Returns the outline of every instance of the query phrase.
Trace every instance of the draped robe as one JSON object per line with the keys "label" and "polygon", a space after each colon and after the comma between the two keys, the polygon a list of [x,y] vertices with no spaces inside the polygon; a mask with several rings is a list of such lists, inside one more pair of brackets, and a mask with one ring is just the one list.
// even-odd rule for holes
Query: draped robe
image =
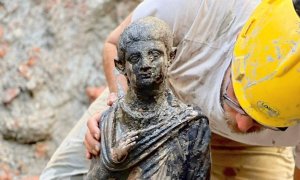
{"label": "draped robe", "polygon": [[[210,136],[210,132],[207,119],[200,111],[187,106],[177,100],[173,94],[168,93],[167,106],[161,107],[159,116],[151,117],[148,119],[130,119],[131,123],[139,123],[146,120],[150,125],[136,129],[128,128],[127,121],[122,120],[122,117],[128,116],[122,99],[118,101],[107,111],[103,114],[100,122],[101,130],[101,153],[100,157],[94,158],[88,175],[88,179],[164,179],[209,179],[210,169],[210,152],[209,148]],[[139,130],[138,138],[135,145],[130,150],[126,158],[120,162],[113,162],[111,149],[115,147],[117,141],[126,133]],[[150,124],[152,122],[156,122],[156,124]]]}

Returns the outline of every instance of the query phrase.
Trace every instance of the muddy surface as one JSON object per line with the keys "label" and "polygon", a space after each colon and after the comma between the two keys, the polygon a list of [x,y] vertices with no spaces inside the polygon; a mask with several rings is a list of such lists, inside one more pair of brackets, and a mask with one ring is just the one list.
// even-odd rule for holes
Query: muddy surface
{"label": "muddy surface", "polygon": [[94,91],[99,91],[93,87],[105,87],[105,79],[102,72],[102,61],[101,54],[103,42],[108,34],[137,4],[138,0],[54,0],[0,0],[0,179],[32,179],[37,178],[56,148],[83,113],[87,108]]}
{"label": "muddy surface", "polygon": [[87,180],[124,179],[210,179],[210,131],[207,118],[201,111],[188,106],[175,97],[167,85],[167,68],[171,62],[173,41],[172,32],[167,24],[158,18],[152,17],[147,17],[138,20],[129,25],[120,36],[118,47],[118,59],[115,60],[115,64],[120,73],[124,74],[128,83],[128,89],[126,95],[118,98],[111,108],[103,113],[100,124],[101,128],[101,155],[97,157],[93,157],[90,169],[87,175]]}

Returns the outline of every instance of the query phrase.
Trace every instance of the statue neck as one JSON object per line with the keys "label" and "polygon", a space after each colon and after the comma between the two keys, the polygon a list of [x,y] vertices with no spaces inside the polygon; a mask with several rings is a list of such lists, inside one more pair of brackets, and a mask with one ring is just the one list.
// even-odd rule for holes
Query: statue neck
{"label": "statue neck", "polygon": [[158,107],[165,101],[166,101],[166,88],[165,86],[161,86],[157,89],[144,89],[134,90],[131,88],[129,88],[125,97],[125,102],[130,108],[139,107],[139,109],[143,111],[147,111],[151,110],[152,111]]}

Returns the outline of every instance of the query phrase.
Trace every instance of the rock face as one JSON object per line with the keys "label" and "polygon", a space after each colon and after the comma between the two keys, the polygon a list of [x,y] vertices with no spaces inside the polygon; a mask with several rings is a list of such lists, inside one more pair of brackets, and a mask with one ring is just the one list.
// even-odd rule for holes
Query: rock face
{"label": "rock face", "polygon": [[[10,169],[13,177],[17,175],[38,175],[51,155],[64,137],[80,117],[88,106],[89,102],[85,92],[89,87],[105,86],[105,79],[102,70],[102,60],[101,53],[104,40],[108,34],[121,20],[125,18],[136,5],[139,0],[28,0],[0,0],[0,7],[0,136],[0,165],[7,167],[5,172],[0,170],[0,177]],[[29,155],[27,160],[23,153]]]}

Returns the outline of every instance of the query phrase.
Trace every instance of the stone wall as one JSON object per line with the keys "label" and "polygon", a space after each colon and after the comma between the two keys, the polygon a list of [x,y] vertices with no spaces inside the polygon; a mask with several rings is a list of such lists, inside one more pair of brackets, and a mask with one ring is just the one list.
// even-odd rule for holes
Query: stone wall
{"label": "stone wall", "polygon": [[0,148],[0,178],[6,176],[12,178],[27,175],[38,175],[55,149],[87,108],[89,103],[85,90],[90,87],[105,86],[105,78],[102,72],[102,60],[101,53],[104,40],[108,34],[121,20],[125,18],[136,5],[139,0],[6,0],[0,0]]}

